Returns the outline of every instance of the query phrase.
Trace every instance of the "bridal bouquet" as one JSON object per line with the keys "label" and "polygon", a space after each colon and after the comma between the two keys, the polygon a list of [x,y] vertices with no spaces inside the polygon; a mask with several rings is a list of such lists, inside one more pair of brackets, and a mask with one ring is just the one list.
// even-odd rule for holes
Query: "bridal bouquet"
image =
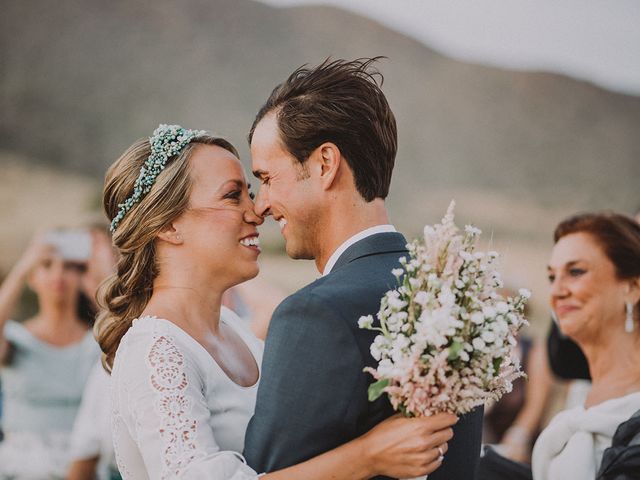
{"label": "bridal bouquet", "polygon": [[379,363],[376,369],[366,368],[377,381],[369,387],[369,398],[371,402],[386,392],[395,409],[407,416],[427,416],[442,412],[463,414],[491,400],[497,400],[512,389],[512,380],[524,375],[514,354],[517,332],[527,322],[523,314],[526,301],[531,294],[522,288],[516,297],[503,298],[497,291],[503,285],[496,268],[497,252],[476,252],[476,243],[481,230],[468,225],[462,232],[454,225],[453,201],[441,223],[424,229],[424,238],[407,245],[411,258],[400,258],[401,267],[392,271],[398,279],[398,288],[387,292],[382,299],[378,317],[381,326],[374,328],[372,315],[359,318],[359,327],[379,332],[371,347],[371,354]]}

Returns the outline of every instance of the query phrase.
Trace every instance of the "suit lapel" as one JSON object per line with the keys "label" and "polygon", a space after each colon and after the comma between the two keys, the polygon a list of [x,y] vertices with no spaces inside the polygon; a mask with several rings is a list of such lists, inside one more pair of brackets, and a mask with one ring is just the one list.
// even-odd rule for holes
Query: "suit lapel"
{"label": "suit lapel", "polygon": [[374,255],[389,253],[407,253],[407,242],[402,234],[395,232],[388,232],[384,233],[378,233],[367,237],[357,242],[346,249],[336,262],[332,270],[332,272],[345,265],[359,258]]}

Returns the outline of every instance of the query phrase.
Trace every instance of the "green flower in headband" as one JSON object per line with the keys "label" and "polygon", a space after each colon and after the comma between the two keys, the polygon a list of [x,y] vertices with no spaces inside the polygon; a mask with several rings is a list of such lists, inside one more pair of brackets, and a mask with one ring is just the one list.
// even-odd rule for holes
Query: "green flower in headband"
{"label": "green flower in headband", "polygon": [[206,134],[206,131],[185,129],[178,125],[170,125],[160,124],[149,139],[151,147],[151,153],[140,170],[139,175],[134,184],[134,193],[118,206],[118,212],[111,222],[110,230],[113,234],[125,216],[151,189],[160,173],[164,169],[169,158],[179,154],[192,140],[198,136]]}

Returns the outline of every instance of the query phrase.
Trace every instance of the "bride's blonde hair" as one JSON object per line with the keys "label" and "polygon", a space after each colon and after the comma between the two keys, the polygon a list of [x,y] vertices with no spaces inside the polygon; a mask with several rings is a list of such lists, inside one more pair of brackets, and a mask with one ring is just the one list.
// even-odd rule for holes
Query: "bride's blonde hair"
{"label": "bride's blonde hair", "polygon": [[[238,153],[231,143],[223,139],[206,135],[199,135],[183,148],[180,153],[168,159],[164,169],[157,177],[151,190],[120,221],[113,235],[113,243],[119,254],[116,270],[100,287],[96,298],[101,309],[94,327],[94,333],[103,352],[102,361],[106,370],[111,371],[116,351],[122,338],[131,325],[133,320],[140,315],[151,298],[154,280],[159,272],[156,256],[155,242],[157,235],[164,227],[184,213],[188,207],[192,183],[189,159],[197,145],[214,145],[224,148],[238,157]],[[109,219],[114,219],[118,213],[119,207],[132,193],[141,168],[151,153],[151,146],[148,139],[139,140],[129,147],[107,171],[103,194],[103,207]]]}

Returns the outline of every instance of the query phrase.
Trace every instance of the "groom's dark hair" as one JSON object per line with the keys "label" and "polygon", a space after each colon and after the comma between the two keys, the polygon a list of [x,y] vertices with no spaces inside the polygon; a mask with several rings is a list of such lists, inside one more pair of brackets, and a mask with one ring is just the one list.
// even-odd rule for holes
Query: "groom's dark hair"
{"label": "groom's dark hair", "polygon": [[270,112],[276,112],[280,137],[286,149],[303,165],[313,151],[324,142],[334,143],[340,150],[354,174],[356,189],[368,203],[376,198],[387,198],[397,149],[397,131],[395,118],[381,89],[383,75],[371,66],[382,57],[356,59],[352,61],[328,59],[315,68],[301,67],[291,74],[287,80],[276,87],[257,114],[248,137],[250,145],[256,125]]}

